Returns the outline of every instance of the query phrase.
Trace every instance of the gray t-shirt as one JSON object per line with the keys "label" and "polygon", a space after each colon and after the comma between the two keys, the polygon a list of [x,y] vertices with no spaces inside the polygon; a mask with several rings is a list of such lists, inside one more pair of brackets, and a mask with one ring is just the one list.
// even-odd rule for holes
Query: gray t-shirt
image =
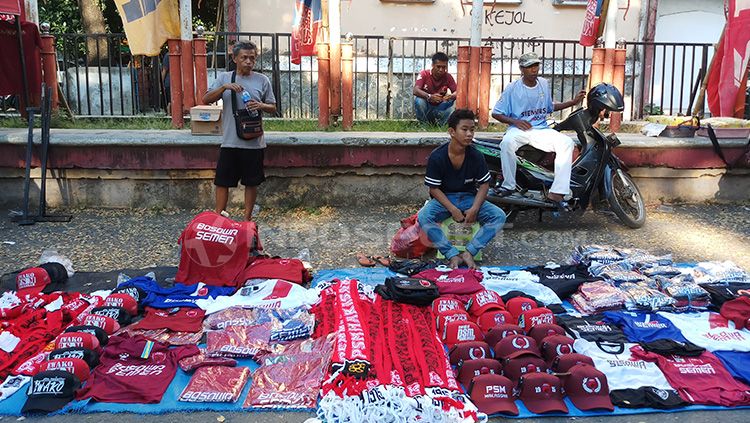
{"label": "gray t-shirt", "polygon": [[[223,123],[223,140],[220,147],[252,149],[259,149],[267,147],[263,136],[250,140],[243,140],[237,136],[235,124],[231,104],[231,90],[225,90],[222,95],[223,105],[222,119]],[[275,104],[276,100],[268,77],[262,74],[253,71],[249,76],[236,75],[235,82],[243,86],[248,92],[253,100],[259,101],[268,104]],[[232,72],[221,72],[211,85],[210,90],[218,89],[223,84],[231,83]],[[244,106],[241,97],[241,93],[236,93],[238,110]]]}

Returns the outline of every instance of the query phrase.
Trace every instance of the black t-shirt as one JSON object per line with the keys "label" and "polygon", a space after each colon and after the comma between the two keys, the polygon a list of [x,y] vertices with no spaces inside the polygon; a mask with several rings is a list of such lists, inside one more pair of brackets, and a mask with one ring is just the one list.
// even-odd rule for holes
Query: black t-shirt
{"label": "black t-shirt", "polygon": [[581,317],[575,317],[567,315],[557,316],[557,323],[561,326],[575,339],[583,339],[593,342],[599,341],[604,342],[621,343],[625,343],[629,342],[622,329],[615,325],[604,321],[602,315],[596,315]]}
{"label": "black t-shirt", "polygon": [[750,283],[731,282],[729,283],[711,283],[699,284],[700,287],[709,292],[711,298],[711,302],[716,308],[718,310],[724,302],[732,300],[742,295],[746,296],[750,296]]}
{"label": "black t-shirt", "polygon": [[554,268],[548,268],[544,266],[538,266],[526,268],[525,270],[539,277],[539,282],[553,290],[561,299],[567,298],[577,291],[578,287],[583,283],[602,279],[589,276],[587,265],[582,264],[576,264],[572,265],[565,265]]}
{"label": "black t-shirt", "polygon": [[691,404],[684,401],[675,390],[664,390],[648,386],[635,389],[631,389],[611,390],[610,395],[613,404],[619,407],[626,408],[645,408],[668,409],[684,407]]}
{"label": "black t-shirt", "polygon": [[477,185],[483,184],[489,182],[491,177],[485,160],[481,153],[472,146],[467,147],[464,161],[459,170],[455,169],[450,160],[448,153],[448,147],[450,143],[445,143],[434,150],[430,155],[428,161],[425,179],[425,186],[438,188],[445,193],[454,193],[461,192],[475,194],[477,191]]}
{"label": "black t-shirt", "polygon": [[670,339],[659,339],[651,342],[641,342],[639,343],[644,350],[656,353],[667,357],[672,355],[696,357],[700,356],[706,349],[687,341],[680,342]]}

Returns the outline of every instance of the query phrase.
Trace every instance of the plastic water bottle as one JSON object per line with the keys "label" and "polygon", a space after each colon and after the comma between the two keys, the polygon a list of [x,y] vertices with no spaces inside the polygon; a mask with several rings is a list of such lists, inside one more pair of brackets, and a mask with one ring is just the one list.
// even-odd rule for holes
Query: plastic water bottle
{"label": "plastic water bottle", "polygon": [[[245,90],[244,89],[241,95],[242,100],[246,107],[247,109],[247,104],[252,100],[250,94]],[[255,110],[250,110],[248,109],[249,114],[254,117],[257,117],[259,111]]]}

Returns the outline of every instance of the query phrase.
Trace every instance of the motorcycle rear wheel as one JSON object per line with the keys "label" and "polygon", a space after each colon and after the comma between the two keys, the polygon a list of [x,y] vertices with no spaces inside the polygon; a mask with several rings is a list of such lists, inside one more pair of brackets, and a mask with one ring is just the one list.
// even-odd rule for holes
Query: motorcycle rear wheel
{"label": "motorcycle rear wheel", "polygon": [[625,225],[634,229],[640,228],[645,224],[646,218],[646,212],[644,200],[638,188],[629,175],[619,168],[613,169],[609,176],[611,179],[611,189],[607,196],[607,200],[612,210]]}

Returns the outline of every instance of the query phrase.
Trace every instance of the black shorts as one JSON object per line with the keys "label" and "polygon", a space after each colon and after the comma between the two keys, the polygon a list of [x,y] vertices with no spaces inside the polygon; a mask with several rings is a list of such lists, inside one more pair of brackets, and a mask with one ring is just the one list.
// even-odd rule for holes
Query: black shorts
{"label": "black shorts", "polygon": [[263,163],[264,159],[264,149],[226,148],[222,146],[216,169],[214,184],[221,187],[237,187],[239,180],[246,187],[258,186],[265,181],[264,167]]}

